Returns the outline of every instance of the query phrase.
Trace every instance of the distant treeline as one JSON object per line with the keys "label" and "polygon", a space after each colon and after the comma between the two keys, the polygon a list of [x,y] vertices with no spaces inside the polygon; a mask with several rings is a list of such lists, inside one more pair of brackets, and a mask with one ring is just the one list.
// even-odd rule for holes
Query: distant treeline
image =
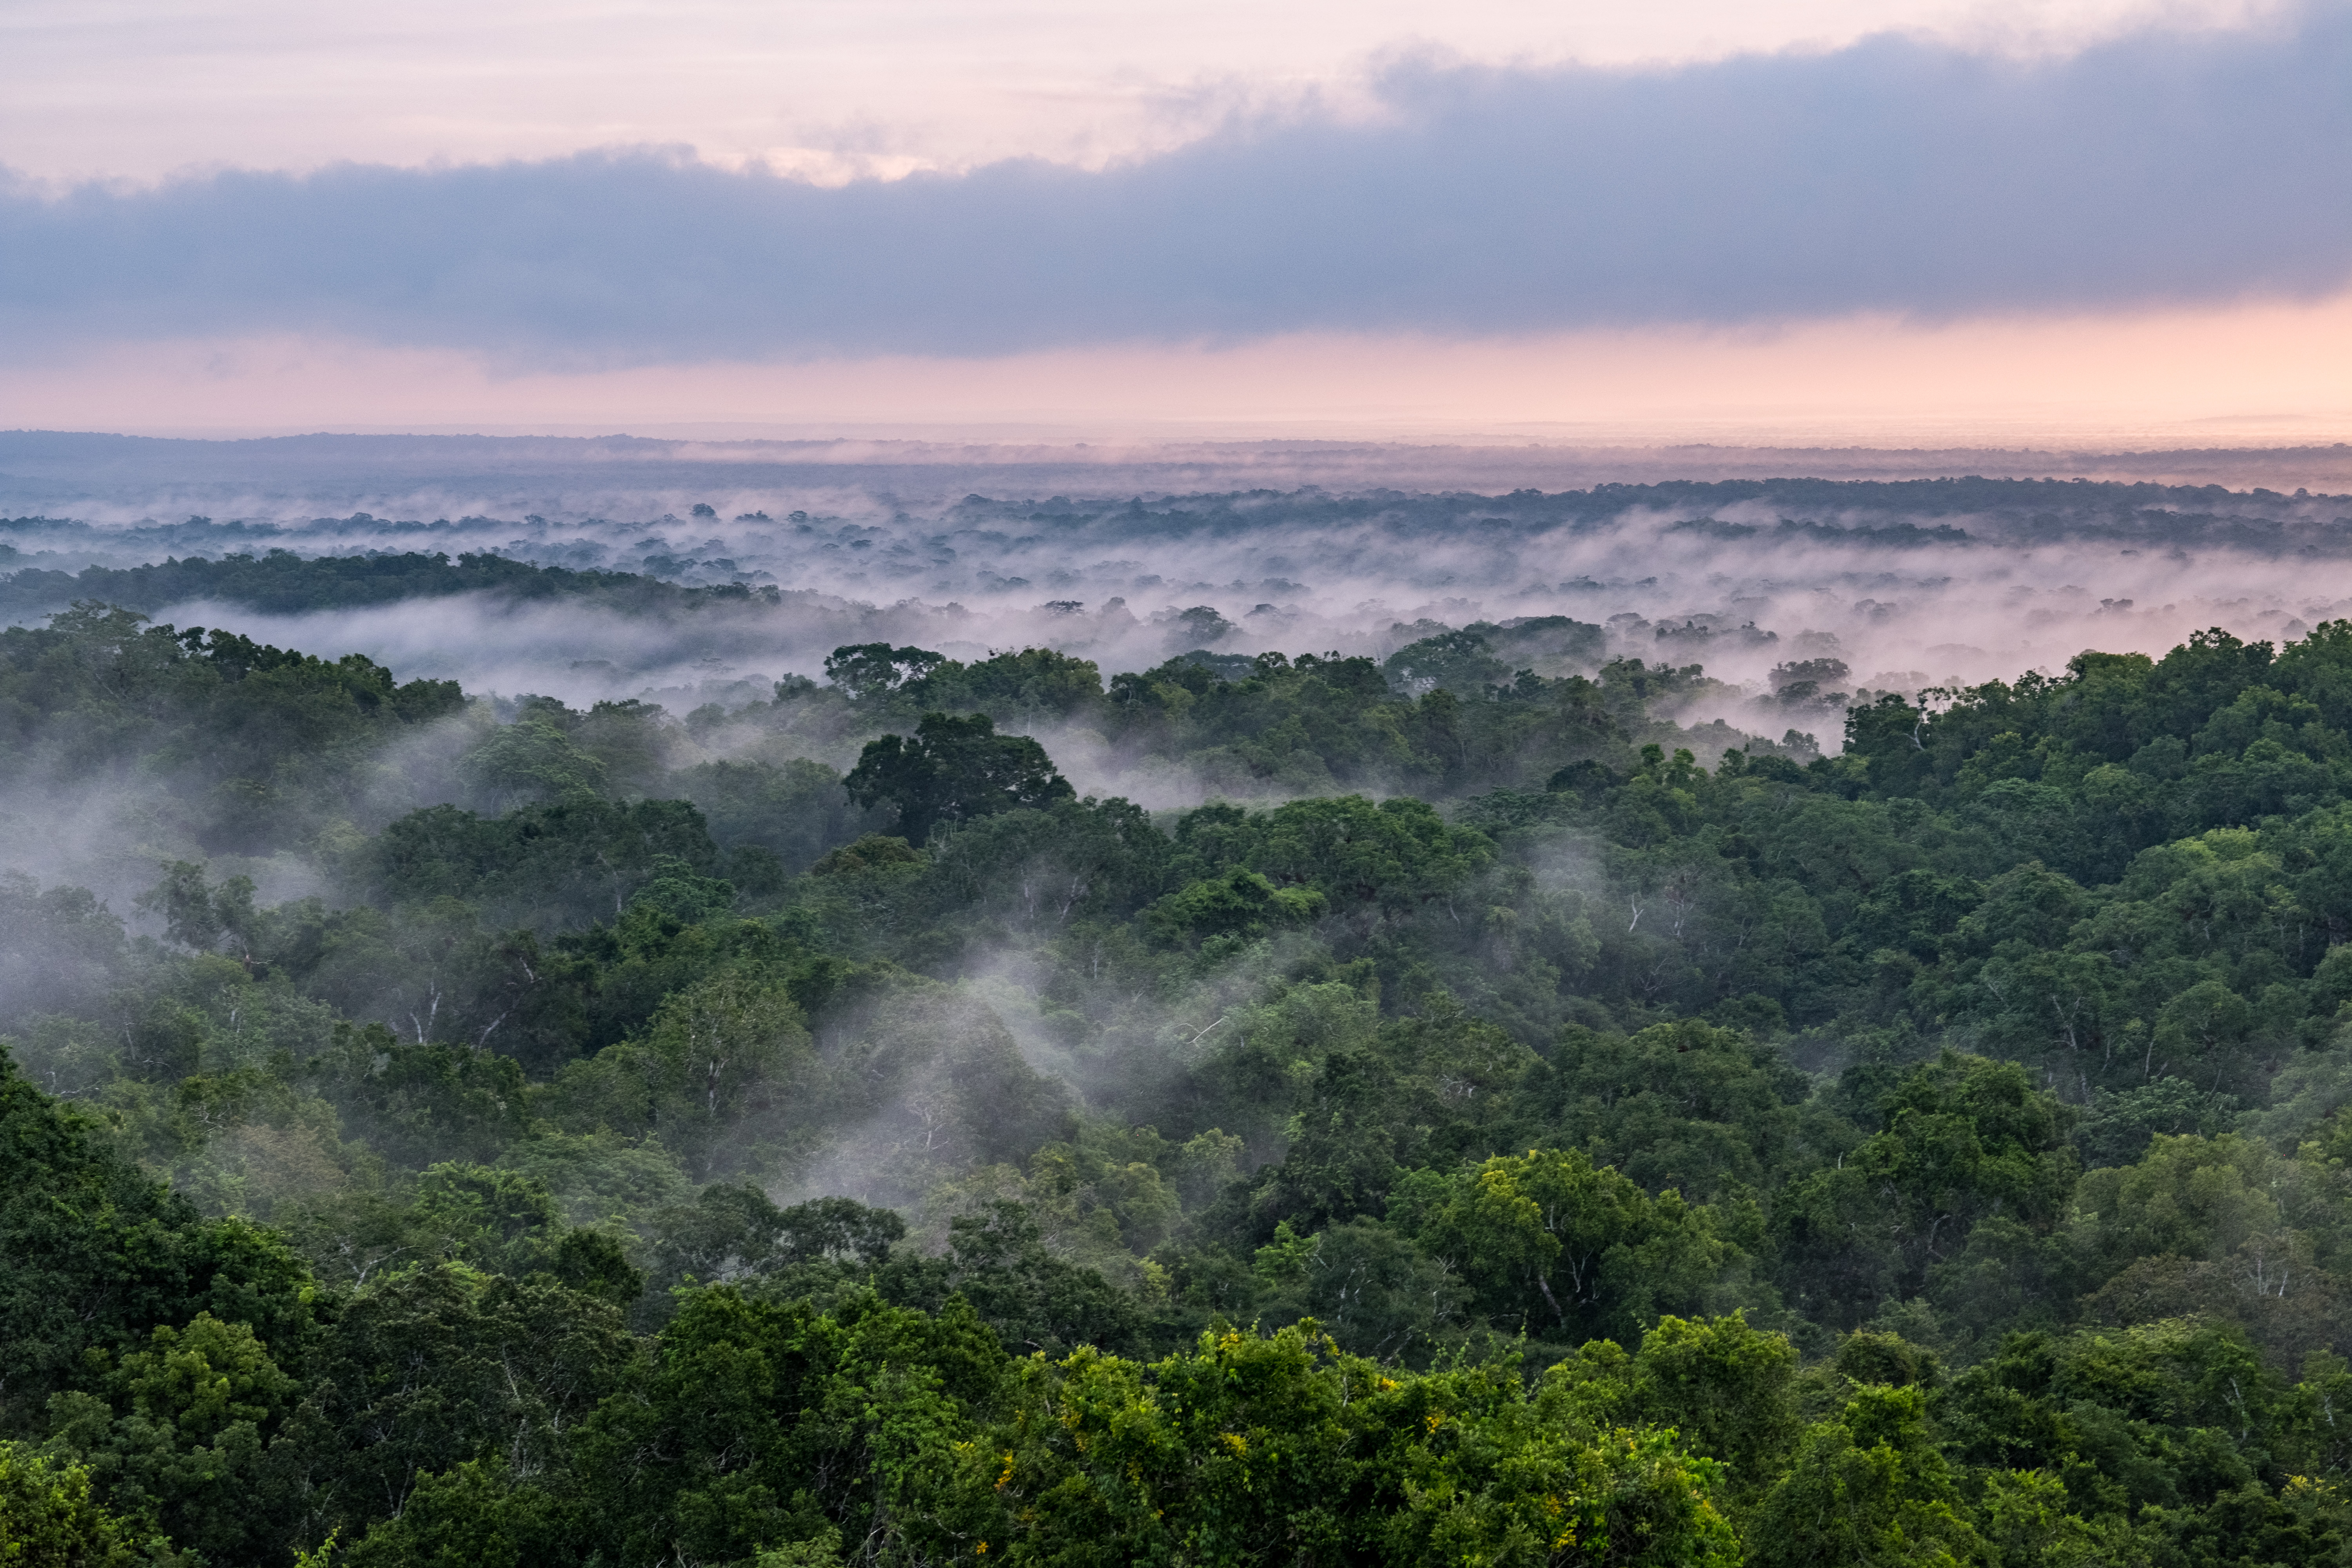
{"label": "distant treeline", "polygon": [[2265,489],[2233,491],[2225,487],[1967,477],[1929,480],[1872,481],[1801,479],[1614,484],[1559,492],[1524,489],[1496,497],[1385,490],[1339,497],[1315,490],[1192,495],[1115,505],[1059,497],[1042,502],[969,497],[949,514],[966,526],[992,519],[1034,525],[1127,527],[1160,535],[1235,534],[1269,527],[1373,526],[1404,537],[1473,528],[1521,533],[1605,525],[1638,511],[1706,521],[1727,510],[1766,510],[1820,539],[1863,543],[1959,542],[1941,528],[1916,529],[1914,519],[1968,518],[1971,538],[2119,541],[2277,552],[2308,546],[2333,553],[2347,548],[2352,498],[2287,496]]}
{"label": "distant treeline", "polygon": [[[1341,497],[1317,489],[1208,493],[1113,502],[1094,499],[1003,500],[970,495],[937,518],[935,547],[951,538],[983,550],[1022,550],[1059,540],[1112,547],[1120,542],[1260,539],[1280,531],[1365,530],[1398,541],[1501,542],[1562,530],[1598,530],[1638,515],[1714,538],[1871,549],[2011,547],[2020,542],[2095,542],[2156,551],[2229,549],[2265,556],[2337,556],[2352,550],[2352,500],[2219,487],[1961,478],[1902,481],[1789,479],[1612,485],[1553,493],[1527,489],[1498,496],[1383,490]],[[22,622],[83,598],[145,609],[202,597],[276,612],[379,604],[489,588],[518,598],[578,599],[638,613],[671,613],[775,592],[730,583],[686,592],[627,573],[534,566],[504,553],[595,560],[602,549],[590,536],[604,519],[552,522],[540,516],[394,521],[362,513],[291,524],[202,519],[116,529],[51,517],[0,518],[0,618]],[[478,544],[485,553],[301,556],[280,543]],[[74,558],[152,552],[173,558],[125,571],[98,566],[74,574],[38,564],[37,551],[77,552]],[[751,515],[733,520],[797,538],[843,527],[842,518]],[[698,564],[732,574],[732,560],[697,563],[666,550],[646,560],[650,573],[680,574]],[[714,509],[700,507],[691,526],[718,525]]]}
{"label": "distant treeline", "polygon": [[344,609],[473,593],[494,593],[518,600],[566,600],[637,615],[677,615],[727,605],[782,604],[781,592],[739,584],[687,587],[641,574],[540,566],[494,554],[406,553],[310,557],[274,548],[261,556],[234,554],[216,561],[195,556],[124,569],[92,566],[77,574],[26,568],[0,580],[0,619],[23,620],[78,601],[93,600],[146,612],[174,604],[210,600],[270,613]]}

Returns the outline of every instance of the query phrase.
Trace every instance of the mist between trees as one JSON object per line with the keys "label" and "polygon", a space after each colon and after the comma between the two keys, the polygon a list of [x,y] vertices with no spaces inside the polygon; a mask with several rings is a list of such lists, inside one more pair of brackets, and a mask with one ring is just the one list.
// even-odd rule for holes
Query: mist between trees
{"label": "mist between trees", "polygon": [[1387,653],[1187,650],[1127,669],[1042,646],[970,659],[906,641],[843,642],[808,676],[673,715],[646,700],[502,700],[90,602],[0,638],[9,859],[28,868],[0,883],[0,1519],[33,1561],[305,1563],[2311,1563],[2347,1554],[2352,1048],[2352,625],[2328,621],[2282,645],[2207,630],[2163,654],[2081,653],[2054,674],[1856,699],[1837,651],[1786,648],[1740,712],[1814,715],[1771,735],[1706,713],[1704,664],[1630,658],[1608,625],[1558,616],[1402,627]]}
{"label": "mist between trees", "polygon": [[[617,451],[517,471],[436,479],[427,464],[472,461],[453,451],[414,455],[398,484],[345,482],[298,465],[246,489],[139,480],[86,512],[0,519],[0,620],[31,623],[89,598],[284,647],[361,651],[410,677],[461,679],[469,690],[547,692],[576,706],[635,697],[684,712],[712,700],[737,706],[791,673],[814,678],[834,647],[887,640],[974,663],[997,650],[1046,646],[1114,671],[1147,669],[1179,653],[1338,652],[1378,659],[1444,629],[1559,617],[1607,628],[1611,655],[1704,668],[1722,685],[1700,714],[1778,738],[1789,727],[1756,707],[1782,695],[1779,668],[1827,658],[1841,667],[1814,694],[1905,691],[2056,670],[2084,647],[2159,654],[2197,629],[2222,625],[2242,637],[2292,638],[2352,608],[2321,568],[2347,556],[2347,499],[2203,486],[1976,479],[1862,482],[1796,479],[1599,485],[1551,493],[1161,489],[1182,470],[997,471],[982,463],[931,470],[654,459]],[[1072,494],[1010,500],[962,490],[1026,477],[1072,484]],[[1496,649],[1546,676],[1591,670],[1592,663]],[[1795,725],[1834,751],[1843,700]],[[1132,781],[1103,779],[1101,790],[1143,799]]]}

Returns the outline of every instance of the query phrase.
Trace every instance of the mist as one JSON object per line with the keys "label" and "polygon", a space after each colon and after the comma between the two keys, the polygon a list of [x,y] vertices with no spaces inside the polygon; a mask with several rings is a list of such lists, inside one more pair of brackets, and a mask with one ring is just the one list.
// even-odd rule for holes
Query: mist
{"label": "mist", "polygon": [[[19,628],[58,621],[126,671],[179,658],[369,693],[339,735],[306,742],[297,705],[257,742],[231,683],[143,753],[93,763],[69,718],[34,728],[0,800],[0,856],[29,956],[0,973],[0,1005],[58,1092],[106,1094],[126,1049],[81,1026],[128,972],[178,987],[203,1071],[352,1061],[346,1122],[419,1164],[473,1148],[453,1131],[415,1140],[366,1099],[364,1060],[449,1047],[519,1062],[549,1128],[659,1157],[669,1188],[747,1180],[780,1202],[844,1194],[908,1215],[924,1247],[991,1202],[1028,1205],[1062,1251],[1133,1285],[1142,1264],[1082,1217],[1033,1155],[1076,1126],[1126,1126],[1194,1196],[1286,1159],[1298,1127],[1279,1114],[1402,1009],[1477,1021],[1473,1078],[1578,1027],[1613,1027],[1742,963],[1753,930],[1801,948],[1812,926],[1747,906],[1721,874],[1628,856],[1579,802],[1769,765],[1781,788],[1844,747],[1849,714],[1891,697],[1937,710],[1979,683],[2062,675],[2084,650],[2160,656],[2208,627],[2283,645],[2352,611],[2335,570],[2352,557],[2344,452],[1815,454],[1266,447],[1007,448],[333,438],[243,444],[17,436],[0,537],[0,615]],[[996,733],[1037,741],[1066,803],[956,823],[930,839],[842,783],[879,736],[913,731],[923,687],[860,687],[836,656],[866,644],[971,675],[1023,650],[1051,650],[1060,695],[991,688]],[[1423,855],[1461,831],[1440,891],[1352,893],[1195,917],[1168,910],[1246,865],[1228,839],[1363,811],[1331,844],[1410,819]],[[1187,706],[1265,674],[1356,682],[1423,738],[1381,750],[1178,733]],[[718,1065],[704,1110],[663,1062],[700,1030],[754,1064],[722,1115]],[[758,963],[713,949],[656,982],[655,955],[736,910]],[[39,960],[106,928],[131,939],[115,968]],[[601,964],[612,998],[533,1001]],[[2027,832],[1972,804],[1969,832],[2030,847]],[[1808,1039],[1809,1060],[1845,1062],[1847,1045]],[[316,1158],[285,1201],[316,1200]]]}
{"label": "mist", "polygon": [[[2305,453],[2079,455],[2056,471],[2131,477],[2129,485],[1932,480],[1934,454],[1780,454],[1853,484],[1759,479],[1769,456],[1349,449],[856,451],[459,439],[220,444],[47,441],[16,454],[11,500],[32,514],[7,524],[0,607],[26,625],[79,592],[56,573],[285,549],[305,557],[416,552],[465,554],[745,593],[675,614],[488,592],[315,609],[193,595],[139,604],[161,622],[227,627],[275,646],[363,653],[407,677],[459,679],[470,690],[585,701],[634,696],[683,710],[744,700],[788,676],[816,678],[833,647],[872,640],[921,646],[967,662],[997,649],[1045,646],[1095,661],[1106,678],[1190,650],[1388,655],[1435,629],[1558,615],[1609,627],[1611,655],[1685,666],[1765,698],[1774,667],[1826,656],[1847,667],[1841,689],[1906,690],[2054,670],[2084,647],[2158,654],[2205,626],[2270,640],[2295,637],[2344,607],[2307,567],[2344,556],[2352,500],[2306,492],[2346,468],[2341,447]],[[1948,454],[1943,473],[2035,473],[2036,454]],[[1582,493],[1459,486],[1479,466]],[[1373,485],[1329,482],[1350,466],[1385,468]],[[2221,467],[2241,488],[2194,482]],[[1664,467],[1687,482],[1640,483]]]}
{"label": "mist", "polygon": [[[31,626],[83,597],[124,604],[161,625],[213,628],[331,659],[357,653],[407,680],[457,682],[474,706],[394,744],[333,814],[362,834],[436,802],[504,810],[459,764],[526,698],[651,704],[659,766],[629,786],[648,791],[715,762],[850,769],[881,721],[845,722],[822,705],[833,650],[873,642],[924,648],[968,665],[1006,650],[1045,647],[1093,664],[1101,680],[1192,654],[1234,675],[1258,653],[1391,658],[1461,627],[1487,627],[1497,679],[1591,675],[1612,659],[1681,672],[1647,704],[1707,764],[1733,747],[1835,755],[1850,706],[2063,669],[2083,649],[2158,656],[2208,626],[2281,644],[2352,609],[2330,568],[2352,556],[2352,499],[2310,490],[2352,473],[2345,450],[2106,454],[1681,451],[1261,446],[1015,447],[401,437],[219,443],[26,435],[0,438],[16,517],[0,524],[0,617]],[[44,882],[89,886],[143,930],[135,901],[162,862],[192,858],[255,879],[266,902],[335,892],[321,839],[208,840],[186,789],[144,775],[98,780],[57,764],[18,780],[0,806],[0,859]],[[1162,815],[1223,798],[1265,804],[1339,787],[1317,769],[1271,775],[1113,741],[1096,718],[1002,712],[1004,729],[1034,736],[1082,795],[1125,798]],[[268,575],[270,561],[398,563],[421,559],[426,574],[318,583]],[[1560,619],[1600,630],[1574,644],[1512,627]],[[433,561],[470,559],[508,574],[493,588]],[[1413,793],[1412,780],[1372,772],[1350,787]]]}

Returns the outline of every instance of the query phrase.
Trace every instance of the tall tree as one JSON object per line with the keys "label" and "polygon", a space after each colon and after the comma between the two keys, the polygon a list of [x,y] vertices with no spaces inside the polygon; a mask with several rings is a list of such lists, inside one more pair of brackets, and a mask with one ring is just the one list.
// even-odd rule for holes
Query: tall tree
{"label": "tall tree", "polygon": [[961,717],[934,711],[922,716],[913,738],[887,734],[867,744],[845,783],[851,798],[864,807],[887,804],[898,809],[900,830],[911,843],[921,844],[934,826],[1022,807],[1036,808],[1076,795],[1040,744],[1030,737],[997,735],[993,720],[982,713]]}

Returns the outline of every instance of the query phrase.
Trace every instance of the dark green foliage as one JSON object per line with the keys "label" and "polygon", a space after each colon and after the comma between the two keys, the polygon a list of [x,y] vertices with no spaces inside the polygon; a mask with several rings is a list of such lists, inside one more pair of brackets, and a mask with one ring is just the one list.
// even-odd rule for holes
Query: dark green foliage
{"label": "dark green foliage", "polygon": [[114,1355],[142,1345],[156,1328],[184,1323],[204,1311],[250,1327],[266,1342],[299,1352],[312,1321],[306,1272],[280,1237],[237,1220],[208,1220],[125,1158],[82,1114],[47,1098],[0,1055],[0,1425],[22,1434],[34,1425],[48,1394],[75,1386],[91,1374],[90,1352]]}
{"label": "dark green foliage", "polygon": [[1146,813],[1123,799],[1077,801],[1061,794],[1043,810],[1007,810],[979,818],[939,845],[929,863],[928,883],[940,914],[967,910],[1026,931],[1050,931],[1088,919],[1128,920],[1165,884],[1170,847]]}
{"label": "dark green foliage", "polygon": [[332,662],[251,642],[231,633],[148,626],[142,614],[85,602],[55,616],[47,629],[0,628],[0,781],[20,786],[37,779],[135,785],[141,774],[172,776],[175,786],[162,807],[167,820],[210,853],[261,853],[341,819],[365,815],[370,793],[394,781],[376,772],[376,757],[391,742],[414,738],[463,708],[456,682],[395,681],[391,671],[354,654]]}
{"label": "dark green foliage", "polygon": [[91,567],[78,574],[28,570],[5,579],[0,608],[14,618],[86,598],[149,612],[179,602],[215,600],[267,612],[293,613],[487,592],[519,600],[583,602],[636,614],[671,612],[703,605],[722,605],[752,598],[740,588],[686,588],[640,575],[539,566],[493,554],[406,553],[305,557],[282,548],[257,556],[231,554],[216,561],[195,556],[124,569]]}
{"label": "dark green foliage", "polygon": [[1547,1140],[1588,1151],[1654,1191],[1672,1187],[1698,1201],[1773,1186],[1811,1159],[1803,1103],[1812,1086],[1779,1053],[1743,1032],[1691,1020],[1654,1026],[1629,1037],[1573,1026],[1564,1030],[1546,1068],[1532,1076],[1528,1086]]}
{"label": "dark green foliage", "polygon": [[322,1094],[369,1142],[402,1164],[419,1165],[445,1154],[488,1161],[526,1131],[525,1079],[513,1058],[441,1043],[402,1044],[378,1027],[340,1033],[334,1047],[312,1064]]}
{"label": "dark green foliage", "polygon": [[1014,1355],[1041,1351],[1058,1357],[1083,1344],[1117,1351],[1133,1348],[1139,1325],[1134,1303],[1093,1269],[1079,1268],[1051,1255],[1036,1220],[1021,1205],[998,1201],[982,1212],[952,1220],[945,1258],[898,1259],[877,1279],[877,1289],[892,1300],[938,1311],[952,1298],[961,1300]]}
{"label": "dark green foliage", "polygon": [[877,643],[837,647],[824,661],[824,676],[861,710],[899,720],[931,711],[982,712],[1004,719],[1030,721],[1071,718],[1093,707],[1102,697],[1102,680],[1096,664],[1038,647],[998,654],[969,666],[929,650]]}
{"label": "dark green foliage", "polygon": [[1874,1109],[1882,1127],[1828,1169],[1818,1169],[1789,1185],[1780,1207],[1784,1285],[1813,1314],[1831,1321],[1853,1321],[1885,1300],[1915,1294],[1936,1260],[1959,1255],[1977,1223],[1999,1215],[2006,1224],[2047,1231],[2062,1215],[2077,1171],[2065,1140],[2067,1111],[2012,1065],[1947,1054],[1906,1076]]}
{"label": "dark green foliage", "polygon": [[815,876],[836,876],[881,868],[919,866],[925,862],[923,852],[911,847],[904,837],[877,834],[866,834],[823,857],[809,868]]}
{"label": "dark green foliage", "polygon": [[986,713],[960,718],[940,711],[924,714],[911,738],[888,734],[868,744],[845,783],[851,799],[865,806],[887,805],[895,809],[901,835],[913,844],[926,842],[935,825],[959,823],[1008,810],[1040,807],[1075,795],[1037,742],[1022,736],[1000,736]]}
{"label": "dark green foliage", "polygon": [[485,817],[450,806],[431,807],[392,823],[373,846],[366,874],[377,896],[393,904],[419,904],[447,897],[482,907],[500,924],[530,922],[543,931],[618,918],[639,890],[675,864],[706,876],[719,872],[721,861],[700,812],[685,801],[649,801],[630,805],[586,797],[522,809],[502,817]]}
{"label": "dark green foliage", "polygon": [[669,788],[701,809],[715,841],[731,847],[756,845],[773,854],[784,871],[796,874],[855,837],[867,816],[852,804],[836,772],[819,763],[796,757],[779,765],[755,762],[715,761],[687,769],[673,776]]}
{"label": "dark green foliage", "polygon": [[919,681],[946,662],[944,656],[916,647],[893,648],[887,644],[878,643],[835,648],[824,662],[826,679],[843,689],[854,701],[867,702],[888,697],[904,686]]}
{"label": "dark green foliage", "polygon": [[1026,718],[1070,719],[1095,707],[1103,694],[1101,676],[1096,664],[1039,647],[998,654],[952,673],[943,668],[929,677],[924,700],[939,700],[945,706]]}
{"label": "dark green foliage", "polygon": [[324,1491],[320,1510],[328,1520],[374,1520],[400,1510],[422,1475],[496,1456],[535,1469],[561,1460],[570,1443],[569,1432],[611,1392],[640,1353],[614,1308],[541,1276],[517,1280],[445,1265],[395,1275],[350,1302],[315,1358],[318,1383],[295,1420],[312,1445],[310,1483]]}
{"label": "dark green foliage", "polygon": [[879,1267],[906,1231],[905,1221],[892,1210],[869,1208],[847,1198],[831,1197],[782,1210],[754,1186],[715,1184],[702,1189],[695,1204],[665,1211],[655,1220],[652,1256],[654,1284],[663,1289],[688,1283],[731,1283],[828,1264],[853,1268],[861,1276]]}
{"label": "dark green foliage", "polygon": [[609,1400],[576,1436],[569,1524],[575,1545],[562,1558],[651,1565],[685,1552],[700,1561],[746,1560],[761,1549],[824,1535],[840,1521],[857,1535],[925,1529],[927,1508],[894,1519],[908,1501],[942,1491],[950,1441],[973,1429],[993,1402],[1004,1361],[995,1339],[958,1306],[932,1317],[887,1306],[867,1294],[848,1299],[835,1316],[819,1315],[803,1302],[763,1302],[723,1287],[692,1295],[663,1333],[657,1351],[634,1371],[625,1398]]}
{"label": "dark green foliage", "polygon": [[1381,668],[1390,684],[1402,693],[1417,697],[1431,689],[1444,689],[1458,697],[1478,697],[1496,684],[1507,684],[1511,676],[1508,667],[1490,654],[1486,639],[1471,631],[1446,632],[1412,643],[1390,657]]}
{"label": "dark green foliage", "polygon": [[1463,700],[1524,700],[1540,699],[1548,689],[1542,675],[1558,676],[1572,668],[1591,669],[1606,660],[1606,628],[1560,616],[1521,617],[1500,625],[1484,622],[1414,640],[1391,656],[1381,667],[1390,685],[1401,694],[1416,697],[1440,688]]}

